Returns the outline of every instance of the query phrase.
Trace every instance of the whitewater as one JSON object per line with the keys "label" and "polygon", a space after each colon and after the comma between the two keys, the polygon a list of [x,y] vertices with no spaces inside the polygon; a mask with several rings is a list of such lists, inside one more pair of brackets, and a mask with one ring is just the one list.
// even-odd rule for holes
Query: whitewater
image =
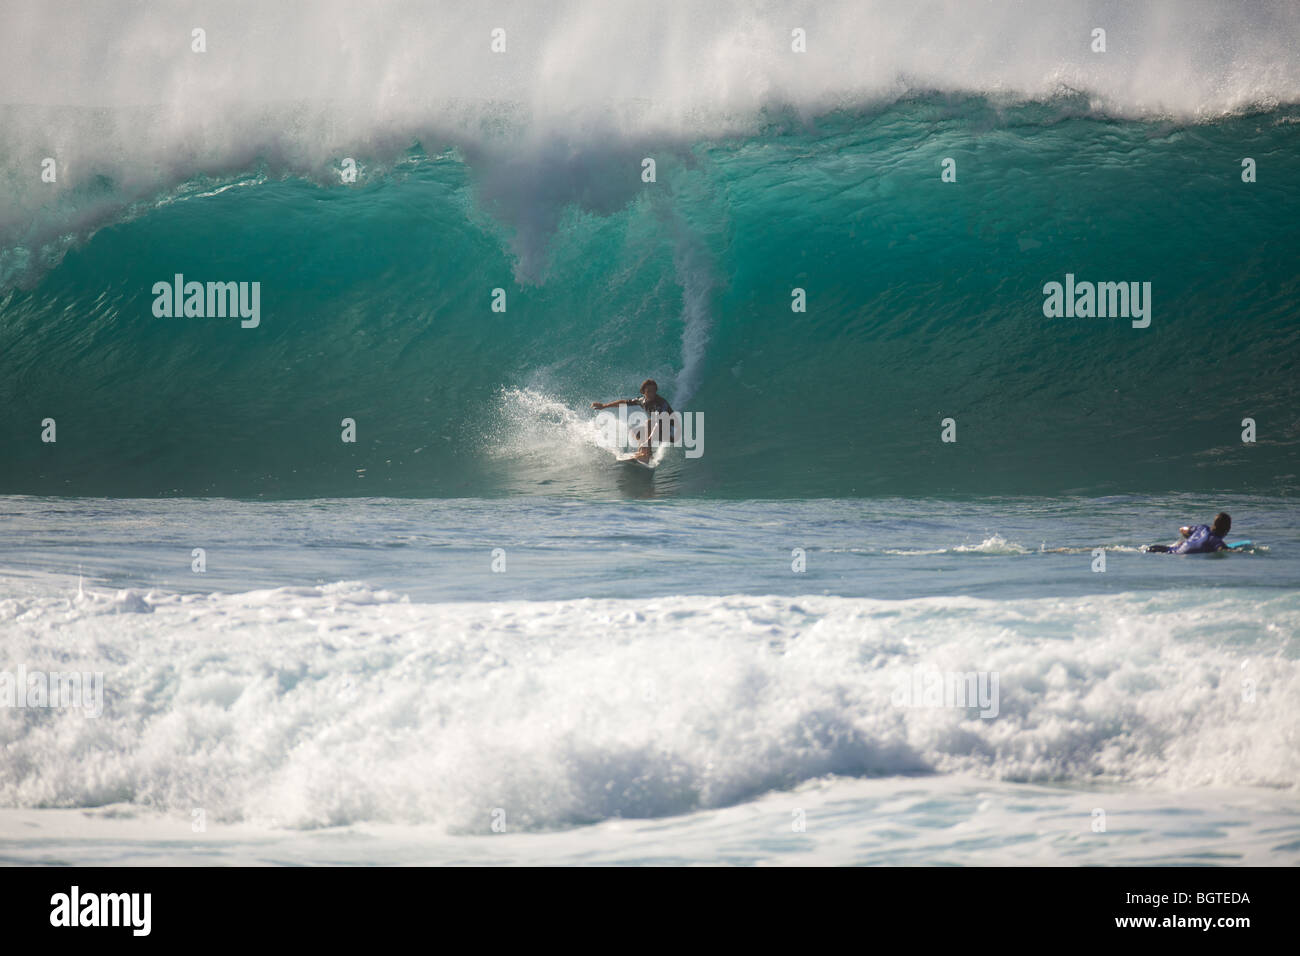
{"label": "whitewater", "polygon": [[[1250,553],[1188,559],[1141,553],[1136,521],[1172,524],[1191,499],[742,501],[531,499],[511,508],[479,500],[113,501],[4,498],[5,597],[0,600],[0,671],[103,673],[103,715],[93,719],[75,707],[3,710],[2,855],[11,862],[318,862],[599,862],[1294,863],[1300,860],[1300,820],[1297,816],[1300,592],[1295,511],[1240,497],[1225,501],[1241,518],[1275,530]],[[898,696],[918,674],[997,674],[997,716]],[[206,570],[193,571],[192,547],[205,548]]]}
{"label": "whitewater", "polygon": [[[483,864],[1294,865],[1300,862],[1300,375],[1300,224],[1300,8],[1292,3],[486,3],[459,10],[420,3],[184,3],[89,10],[76,3],[10,0],[0,43],[0,623],[0,674],[100,674],[103,711],[0,702],[0,862],[11,864]],[[632,395],[648,376],[678,411],[703,415],[701,457],[663,450],[654,471],[612,463],[618,447],[589,406]],[[1189,558],[1143,553],[1224,509],[1249,549]],[[1140,289],[1142,315],[1073,310],[1074,281]],[[237,309],[185,314],[183,282],[231,283]],[[970,678],[997,706],[900,692]],[[1070,306],[1044,307],[1056,282]]]}

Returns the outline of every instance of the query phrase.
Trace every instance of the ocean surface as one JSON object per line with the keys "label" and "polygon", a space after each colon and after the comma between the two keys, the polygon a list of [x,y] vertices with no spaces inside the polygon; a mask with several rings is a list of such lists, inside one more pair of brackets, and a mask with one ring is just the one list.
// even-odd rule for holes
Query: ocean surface
{"label": "ocean surface", "polygon": [[[1139,551],[1206,506],[1193,497],[763,500],[717,502],[683,498],[463,500],[351,499],[267,502],[13,497],[1,499],[0,671],[103,673],[102,715],[89,717],[85,707],[1,709],[0,857],[11,862],[187,862],[1300,863],[1300,664],[1300,520],[1291,501],[1247,496],[1214,499],[1256,543],[1245,553],[1179,557]],[[997,674],[995,704],[899,696],[920,674]],[[193,571],[193,548],[204,548],[206,571]],[[193,811],[204,811],[205,831],[191,833]]]}
{"label": "ocean surface", "polygon": [[[14,0],[0,44],[0,305],[0,863],[1290,864],[1300,861],[1300,11],[1293,3],[1127,3],[483,4],[432,18],[422,3],[197,4],[105,10]],[[654,471],[613,462],[624,442],[589,405],[632,395],[647,376],[693,424],[699,455],[669,448]],[[1149,320],[1045,315],[1046,285],[1076,281],[1150,283]],[[257,282],[258,317],[158,315],[158,285]],[[97,706],[5,706],[4,674],[102,674]],[[1142,552],[1224,509],[1247,550],[1188,558]]]}

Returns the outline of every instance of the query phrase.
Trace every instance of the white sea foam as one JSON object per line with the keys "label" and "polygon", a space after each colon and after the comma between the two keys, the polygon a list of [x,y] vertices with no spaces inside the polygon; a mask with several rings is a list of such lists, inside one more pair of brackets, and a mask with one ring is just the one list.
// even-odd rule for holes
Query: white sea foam
{"label": "white sea foam", "polygon": [[[1300,98],[1300,6],[1290,2],[1045,2],[914,0],[769,3],[541,2],[525,4],[431,4],[414,0],[361,4],[340,0],[91,6],[62,0],[18,0],[7,4],[0,39],[0,125],[0,240],[29,243],[83,231],[124,202],[153,195],[196,174],[229,175],[260,161],[325,181],[337,182],[336,165],[345,156],[382,168],[418,139],[433,148],[456,143],[484,170],[479,187],[519,236],[520,278],[536,279],[541,266],[537,244],[565,202],[581,200],[593,209],[620,203],[637,188],[642,155],[703,137],[753,130],[763,109],[790,107],[805,115],[931,88],[1033,98],[1080,90],[1096,108],[1125,116],[1203,117]],[[59,161],[59,187],[40,181],[39,163],[46,155]],[[114,196],[93,188],[69,206],[70,189],[95,186],[101,175],[113,180]],[[491,52],[491,30],[506,29],[506,52]],[[1107,30],[1107,53],[1092,52],[1093,29]],[[807,31],[807,53],[791,52],[794,29]],[[207,53],[191,51],[193,29],[206,30]],[[627,168],[626,188],[605,171]]]}
{"label": "white sea foam", "polygon": [[[439,120],[481,128],[483,105],[495,102],[499,120],[524,119],[534,128],[574,127],[600,115],[625,131],[658,129],[697,133],[776,101],[818,108],[850,96],[895,94],[902,86],[1051,95],[1064,87],[1094,93],[1110,105],[1138,113],[1163,110],[1192,115],[1296,96],[1300,91],[1300,12],[1292,2],[1155,1],[1134,5],[1109,0],[969,3],[964,0],[898,0],[776,3],[726,2],[568,2],[440,4],[401,0],[358,6],[345,0],[298,0],[268,5],[250,0],[97,10],[69,0],[18,0],[9,4],[0,53],[8,64],[0,99],[13,103],[158,109],[159,129],[203,129],[214,135],[253,104],[331,103],[332,136]],[[191,53],[191,29],[207,30],[208,52]],[[491,30],[506,30],[506,52],[490,51]],[[807,53],[792,53],[792,30],[806,30]],[[1107,52],[1094,53],[1092,32],[1106,30]],[[242,127],[253,129],[255,117],[244,115]]]}
{"label": "white sea foam", "polygon": [[[213,821],[307,828],[360,822],[432,825],[451,832],[487,832],[498,807],[514,829],[564,827],[616,817],[666,816],[739,803],[816,778],[932,772],[1007,781],[1119,782],[1138,787],[1295,787],[1300,781],[1300,665],[1283,655],[1285,638],[1300,626],[1300,606],[1289,596],[1267,602],[1208,591],[1189,607],[1184,592],[1004,601],[952,597],[894,601],[821,597],[673,597],[660,599],[421,604],[353,582],[223,595],[178,595],[167,591],[36,595],[0,600],[0,669],[104,671],[104,713],[95,720],[73,710],[0,709],[0,806],[79,807],[122,803],[180,813],[201,806]],[[891,698],[900,676],[918,670],[999,673],[999,716],[988,721],[965,709],[895,706]]]}
{"label": "white sea foam", "polygon": [[1105,865],[1204,865],[1208,859],[1220,864],[1293,865],[1300,861],[1300,830],[1291,793],[1256,789],[1179,791],[1088,786],[1084,788],[997,783],[959,776],[858,779],[823,778],[733,807],[695,811],[670,820],[611,819],[595,825],[543,833],[507,828],[489,835],[450,835],[435,825],[359,823],[348,827],[305,831],[206,821],[202,833],[194,833],[192,813],[159,813],[119,804],[88,810],[0,810],[6,860],[21,864],[134,865],[466,865]]}
{"label": "white sea foam", "polygon": [[[588,483],[594,468],[598,474],[607,471],[614,456],[636,447],[625,430],[620,428],[615,410],[597,414],[586,408],[579,410],[539,389],[526,388],[501,390],[494,426],[488,429],[483,439],[487,453],[496,459],[503,471],[518,470],[536,480],[539,475]],[[657,466],[667,458],[671,446],[660,444],[655,450],[653,463]]]}
{"label": "white sea foam", "polygon": [[497,459],[504,468],[520,465],[527,468],[585,472],[594,467],[607,466],[612,457],[625,449],[626,437],[607,427],[589,410],[578,410],[538,389],[503,389],[500,394],[494,427],[489,428],[484,438],[487,453]]}

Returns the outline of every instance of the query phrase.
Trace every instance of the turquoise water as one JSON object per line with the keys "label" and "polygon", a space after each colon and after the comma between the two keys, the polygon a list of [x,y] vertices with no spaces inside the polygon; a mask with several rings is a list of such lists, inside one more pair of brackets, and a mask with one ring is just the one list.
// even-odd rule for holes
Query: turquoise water
{"label": "turquoise water", "polygon": [[[982,97],[927,96],[864,112],[837,112],[802,123],[777,117],[748,138],[585,148],[548,178],[507,155],[471,155],[433,141],[358,186],[323,186],[264,168],[186,183],[168,201],[102,228],[46,272],[13,274],[0,302],[3,353],[0,491],[23,494],[454,497],[603,491],[585,442],[571,432],[590,402],[633,394],[643,377],[655,377],[676,409],[704,413],[706,452],[675,476],[674,493],[728,498],[930,494],[1089,494],[1221,490],[1290,495],[1296,491],[1299,227],[1292,212],[1300,169],[1300,114],[1292,106],[1195,125],[1097,118],[1075,99],[1002,106]],[[1136,330],[1124,319],[1045,319],[1042,286],[1069,273],[1083,280],[1152,282],[1151,327]],[[152,286],[179,273],[195,281],[261,281],[260,327],[220,318],[154,318]],[[658,156],[658,183],[640,182],[637,146]],[[1269,174],[1241,183],[1238,156],[1251,154]],[[957,160],[958,183],[939,182],[942,158]],[[57,445],[38,441],[45,417],[57,421]],[[504,461],[540,445],[560,448],[550,456]],[[357,443],[340,442],[343,418],[357,421]],[[940,442],[941,420],[957,421],[957,442]],[[808,312],[790,311],[794,287],[806,289]],[[1257,421],[1258,442],[1241,442],[1244,417]],[[494,288],[505,290],[507,312],[491,311]]]}
{"label": "turquoise water", "polygon": [[[446,863],[1293,864],[1300,860],[1300,516],[1300,321],[1300,10],[1294,3],[789,3],[472,5],[252,2],[204,8],[210,52],[178,46],[153,8],[16,7],[0,43],[0,511],[0,863]],[[653,471],[613,461],[623,442],[589,406],[633,394],[647,376],[694,425],[698,455],[670,448]],[[1045,316],[1045,286],[1076,281],[1149,284],[1149,320]],[[158,315],[155,285],[186,281],[258,284],[257,318]],[[1142,552],[1223,509],[1249,551],[1187,558]],[[83,674],[89,700],[9,699],[18,677]],[[485,41],[500,22],[511,38],[500,56]],[[807,51],[793,52],[789,18],[807,32]],[[1104,55],[1088,44],[1099,21],[1111,37]]]}

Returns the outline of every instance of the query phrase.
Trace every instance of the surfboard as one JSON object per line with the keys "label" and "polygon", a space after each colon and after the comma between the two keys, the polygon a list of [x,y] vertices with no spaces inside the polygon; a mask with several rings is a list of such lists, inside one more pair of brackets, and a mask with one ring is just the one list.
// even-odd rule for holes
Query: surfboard
{"label": "surfboard", "polygon": [[616,462],[622,464],[633,464],[638,465],[648,470],[653,471],[656,464],[653,457],[648,460],[638,459],[634,452],[616,455]]}
{"label": "surfboard", "polygon": [[[1249,539],[1245,539],[1231,542],[1225,542],[1227,550],[1244,550],[1253,546],[1253,541]],[[1146,548],[1147,553],[1171,553],[1174,546],[1159,544],[1157,545],[1151,545]],[[1195,552],[1192,554],[1208,554],[1221,553],[1223,552]]]}

